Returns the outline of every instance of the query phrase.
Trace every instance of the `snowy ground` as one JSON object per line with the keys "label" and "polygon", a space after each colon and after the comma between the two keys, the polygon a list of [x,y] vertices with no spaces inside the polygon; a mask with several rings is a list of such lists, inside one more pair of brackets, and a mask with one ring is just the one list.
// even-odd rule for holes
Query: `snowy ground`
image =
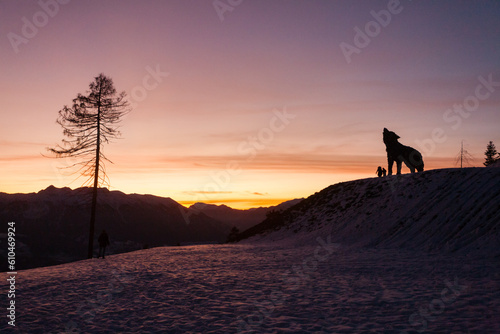
{"label": "snowy ground", "polygon": [[[0,326],[0,332],[37,333],[239,333],[403,333],[407,332],[450,333],[500,333],[500,271],[498,259],[470,259],[445,255],[425,255],[393,250],[351,249],[329,244],[327,235],[314,244],[298,247],[282,244],[213,245],[159,248],[145,250],[51,267],[19,271],[16,283],[16,328],[9,327],[5,315]],[[3,278],[0,290],[9,290]]]}

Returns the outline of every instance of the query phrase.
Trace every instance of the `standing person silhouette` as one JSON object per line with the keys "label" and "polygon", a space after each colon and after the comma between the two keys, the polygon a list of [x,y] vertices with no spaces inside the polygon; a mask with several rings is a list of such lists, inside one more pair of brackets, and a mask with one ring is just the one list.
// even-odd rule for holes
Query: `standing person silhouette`
{"label": "standing person silhouette", "polygon": [[378,177],[382,177],[383,171],[382,172],[382,167],[380,166],[378,166],[376,173],[378,176]]}
{"label": "standing person silhouette", "polygon": [[104,229],[99,236],[98,238],[99,248],[99,253],[98,258],[101,257],[101,253],[102,253],[102,257],[104,260],[105,256],[105,252],[106,246],[108,246],[110,244],[108,235]]}
{"label": "standing person silhouette", "polygon": [[382,168],[382,177],[385,177],[387,172],[385,168]]}

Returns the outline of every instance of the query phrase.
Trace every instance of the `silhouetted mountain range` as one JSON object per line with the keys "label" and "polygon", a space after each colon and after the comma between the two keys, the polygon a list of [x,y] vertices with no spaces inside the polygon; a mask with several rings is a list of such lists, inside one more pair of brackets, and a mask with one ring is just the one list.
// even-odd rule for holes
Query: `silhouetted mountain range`
{"label": "silhouetted mountain range", "polygon": [[[260,222],[273,207],[248,210],[237,210],[224,206],[198,204],[188,209],[170,198],[166,198],[149,195],[125,194],[119,191],[110,191],[104,188],[99,190],[95,232],[95,239],[102,229],[106,229],[112,241],[108,253],[118,253],[150,247],[170,245],[180,245],[194,243],[219,243],[225,241],[232,227],[235,226],[241,231]],[[51,186],[37,193],[23,194],[10,194],[0,193],[0,220],[5,222],[14,221],[16,228],[16,252],[17,268],[23,269],[62,263],[85,258],[86,246],[88,242],[88,227],[90,214],[91,188],[80,188],[73,190],[69,188],[57,188]],[[5,244],[6,223],[1,235],[1,243]],[[6,246],[0,249],[2,256],[7,250]],[[6,264],[1,264],[4,272]]]}

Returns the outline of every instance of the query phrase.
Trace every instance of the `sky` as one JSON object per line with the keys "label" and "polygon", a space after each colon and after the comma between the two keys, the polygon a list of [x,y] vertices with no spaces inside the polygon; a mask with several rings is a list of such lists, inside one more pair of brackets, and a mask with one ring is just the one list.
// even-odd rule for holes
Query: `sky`
{"label": "sky", "polygon": [[102,147],[111,162],[106,165],[111,190],[170,197],[186,206],[199,201],[243,208],[274,205],[289,199],[306,197],[334,183],[375,176],[376,167],[388,167],[382,133],[384,127],[399,134],[401,143],[418,149],[423,155],[426,170],[455,167],[461,144],[473,158],[466,166],[482,166],[488,141],[500,144],[500,1],[399,1],[197,0],[93,1],[43,0],[39,1],[0,1],[0,192],[13,193],[36,192],[49,186],[79,188],[84,180],[63,169],[79,160],[46,158],[47,151],[65,138],[56,120],[60,109],[72,102],[101,72],[112,78],[117,91],[125,91],[134,109],[121,120],[121,138]]}

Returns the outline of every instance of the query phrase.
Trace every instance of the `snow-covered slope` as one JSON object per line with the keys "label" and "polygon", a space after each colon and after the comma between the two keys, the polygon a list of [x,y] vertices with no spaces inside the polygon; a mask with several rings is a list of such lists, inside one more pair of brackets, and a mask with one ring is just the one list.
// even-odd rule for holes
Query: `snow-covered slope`
{"label": "snow-covered slope", "polygon": [[421,173],[359,180],[341,183],[331,186],[315,194],[280,214],[276,214],[260,224],[244,232],[242,238],[258,235],[250,240],[262,239],[267,242],[288,239],[295,243],[310,243],[319,235],[331,235],[334,241],[359,246],[376,246],[380,248],[401,248],[431,251],[483,254],[500,257],[500,168],[467,168],[457,169],[434,170]]}
{"label": "snow-covered slope", "polygon": [[[500,333],[498,313],[500,306],[500,271],[498,264],[486,260],[442,255],[433,256],[404,252],[392,252],[370,249],[344,249],[329,242],[328,235],[308,246],[283,248],[276,245],[211,245],[176,247],[163,247],[109,256],[105,259],[92,259],[56,266],[20,271],[16,275],[15,328],[7,324],[7,298],[1,298],[0,306],[4,313],[0,326],[0,333],[172,333],[315,333],[319,334],[342,333]],[[5,296],[10,287],[4,277],[0,282],[0,289]]]}

